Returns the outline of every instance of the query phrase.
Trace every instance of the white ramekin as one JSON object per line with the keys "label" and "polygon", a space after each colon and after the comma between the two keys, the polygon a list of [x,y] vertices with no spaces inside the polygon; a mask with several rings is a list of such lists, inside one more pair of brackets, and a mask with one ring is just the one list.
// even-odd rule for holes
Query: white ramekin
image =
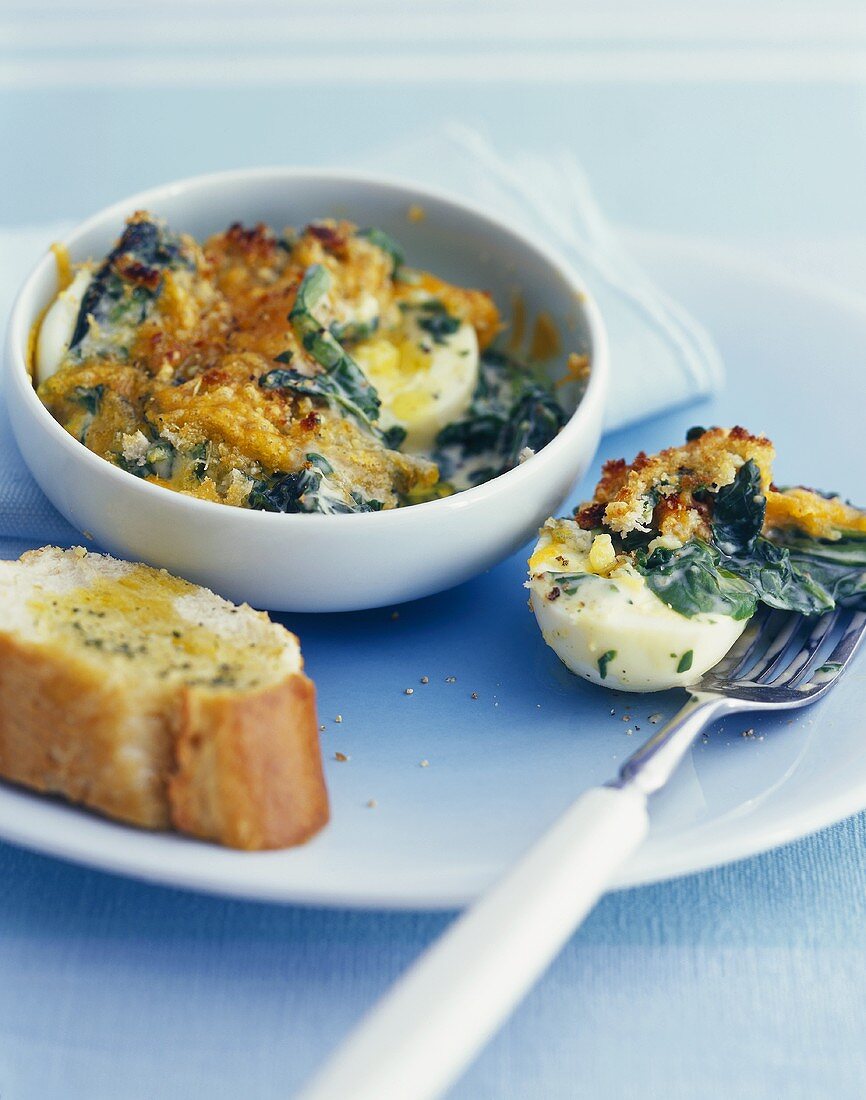
{"label": "white ramekin", "polygon": [[[104,256],[120,233],[125,217],[140,208],[165,218],[172,227],[203,238],[235,221],[299,225],[324,216],[346,217],[359,224],[380,226],[405,244],[408,262],[461,284],[489,288],[507,317],[512,294],[520,292],[529,315],[545,310],[563,335],[564,351],[587,350],[591,357],[591,377],[585,396],[557,438],[522,465],[482,485],[441,500],[389,511],[331,516],[258,512],[199,500],[144,482],[97,456],[66,432],[38,400],[26,368],[29,331],[58,289],[54,257],[48,252],[24,281],[10,317],[4,384],[12,427],[25,461],[49,499],[69,521],[111,553],[166,568],[235,600],[274,610],[335,611],[362,609],[421,597],[461,582],[498,562],[526,542],[544,519],[555,512],[594,456],[600,436],[608,370],[607,343],[603,323],[579,276],[551,250],[466,203],[422,187],[350,173],[281,168],[226,171],[166,184],[119,201],[84,222],[64,240],[73,261]],[[408,219],[410,205],[423,209],[424,219]]]}

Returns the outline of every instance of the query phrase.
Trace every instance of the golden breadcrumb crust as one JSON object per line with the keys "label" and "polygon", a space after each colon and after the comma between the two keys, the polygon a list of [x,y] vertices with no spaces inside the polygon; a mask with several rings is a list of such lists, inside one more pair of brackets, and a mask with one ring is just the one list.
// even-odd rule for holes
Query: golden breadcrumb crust
{"label": "golden breadcrumb crust", "polygon": [[658,530],[660,534],[684,542],[693,537],[710,537],[707,509],[693,497],[696,490],[703,488],[713,491],[732,482],[741,466],[749,459],[755,461],[761,472],[763,487],[769,487],[774,450],[772,443],[764,437],[754,436],[739,426],[731,429],[713,428],[681,446],[668,448],[651,457],[641,451],[630,465],[623,459],[606,462],[592,502],[578,508],[575,516],[582,527],[591,528],[602,523],[618,534],[626,534],[634,530]]}
{"label": "golden breadcrumb crust", "polygon": [[866,533],[866,513],[835,497],[827,498],[811,490],[801,487],[779,490],[772,486],[767,493],[767,505],[764,526],[765,530],[795,527],[812,537],[835,540],[848,531]]}
{"label": "golden breadcrumb crust", "polygon": [[[374,299],[383,331],[400,322],[399,304],[423,292],[441,299],[448,312],[475,327],[480,347],[486,347],[501,328],[498,310],[487,292],[460,288],[421,271],[411,284],[394,279],[392,258],[345,221],[324,220],[308,226],[299,236],[279,238],[264,224],[246,228],[238,224],[200,244],[184,236],[183,249],[192,267],[152,272],[162,285],[151,315],[135,327],[128,346],[67,363],[39,386],[38,394],[55,418],[90,450],[156,483],[205,499],[245,506],[254,482],[309,467],[308,454],[325,456],[337,485],[388,508],[398,506],[402,494],[431,486],[439,479],[436,465],[420,457],[391,450],[369,431],[322,403],[288,390],[259,385],[260,379],[287,362],[304,375],[320,372],[289,320],[303,277],[311,265],[322,265],[330,274],[330,288],[315,310],[323,327],[344,322]],[[144,466],[145,443],[152,438],[168,441],[176,451],[169,474]],[[129,223],[150,219],[139,211]]]}
{"label": "golden breadcrumb crust", "polygon": [[574,516],[584,530],[605,526],[622,536],[634,530],[657,531],[661,536],[683,544],[692,537],[710,538],[710,511],[706,503],[694,496],[699,489],[714,491],[733,482],[740,467],[748,460],[754,461],[761,474],[761,488],[767,500],[764,531],[794,526],[814,538],[837,539],[843,531],[866,532],[866,514],[842,501],[801,487],[779,491],[772,483],[772,466],[775,456],[774,446],[767,438],[751,434],[740,426],[729,429],[711,428],[681,446],[667,448],[650,457],[641,451],[630,465],[623,458],[606,462],[592,500],[579,506]]}

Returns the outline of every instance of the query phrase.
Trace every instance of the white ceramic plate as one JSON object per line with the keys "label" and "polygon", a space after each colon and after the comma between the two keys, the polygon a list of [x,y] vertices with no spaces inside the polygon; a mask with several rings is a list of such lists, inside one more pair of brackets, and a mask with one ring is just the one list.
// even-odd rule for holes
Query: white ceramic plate
{"label": "white ceramic plate", "polygon": [[[9,787],[0,787],[0,836],[40,851],[158,882],[236,896],[340,906],[451,907],[475,897],[563,810],[580,789],[608,778],[650,727],[649,714],[669,715],[683,700],[682,693],[637,697],[616,696],[570,677],[542,642],[521,593],[523,558],[517,556],[458,589],[399,608],[334,616],[295,616],[286,619],[302,636],[309,670],[318,683],[334,820],[320,837],[303,849],[271,854],[239,854],[175,837],[141,833]],[[663,417],[603,441],[604,456],[656,448],[679,439],[689,423],[740,423],[768,433],[778,444],[777,481],[806,482],[862,498],[862,392],[855,394],[866,338],[866,311],[846,299],[700,244],[636,237],[631,244],[646,267],[709,326],[721,345],[731,375],[727,392],[713,404]],[[648,843],[621,876],[621,885],[653,881],[756,853],[822,827],[866,806],[866,763],[862,727],[866,704],[866,661],[862,660],[824,703],[790,718],[742,720],[717,728],[696,748],[670,788],[652,806],[653,826]],[[334,761],[335,750],[349,755],[347,763]]]}

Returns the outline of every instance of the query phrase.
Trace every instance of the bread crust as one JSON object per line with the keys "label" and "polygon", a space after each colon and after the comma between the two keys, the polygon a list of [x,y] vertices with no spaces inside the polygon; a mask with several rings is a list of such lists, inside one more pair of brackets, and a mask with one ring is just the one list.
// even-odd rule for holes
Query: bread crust
{"label": "bread crust", "polygon": [[[80,660],[61,647],[30,643],[0,632],[0,776],[42,792],[58,794],[120,820],[148,828],[165,828],[171,824],[165,782],[173,758],[171,717],[162,698],[143,699],[103,675],[97,666]],[[138,734],[145,723],[151,742],[151,758],[144,770],[136,756],[124,753],[124,732],[134,727]]]}
{"label": "bread crust", "polygon": [[319,748],[314,685],[303,673],[294,673],[276,685],[245,693],[215,693],[187,687],[182,690],[175,770],[168,783],[172,822],[179,830],[245,850],[273,849],[299,844],[311,838],[329,819],[329,808]]}
{"label": "bread crust", "polygon": [[[179,686],[158,695],[131,692],[128,681],[113,681],[99,665],[82,660],[61,646],[30,643],[0,632],[0,776],[41,792],[60,795],[118,820],[153,829],[174,828],[203,839],[246,850],[281,848],[305,842],[328,821],[329,810],[318,739],[314,684],[302,673],[293,673],[277,684],[252,692],[219,691]],[[139,744],[145,729],[150,756],[143,766],[140,751],[123,751]]]}

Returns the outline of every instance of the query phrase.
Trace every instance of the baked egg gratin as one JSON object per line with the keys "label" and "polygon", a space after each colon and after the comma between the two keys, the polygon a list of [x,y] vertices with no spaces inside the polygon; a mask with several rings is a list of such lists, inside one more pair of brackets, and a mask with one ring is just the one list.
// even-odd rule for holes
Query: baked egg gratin
{"label": "baked egg gratin", "polygon": [[598,684],[635,693],[691,685],[726,655],[760,604],[805,615],[819,615],[839,604],[866,610],[866,513],[838,497],[802,487],[780,488],[772,483],[773,444],[738,427],[727,429],[690,429],[685,446],[669,448],[651,457],[641,452],[630,465],[621,459],[606,463],[592,501],[578,507],[573,518],[548,519],[529,562],[530,603],[544,638],[570,670]]}
{"label": "baked egg gratin", "polygon": [[[375,511],[436,499],[495,477],[539,450],[556,435],[568,417],[536,364],[519,362],[491,345],[504,326],[489,294],[452,285],[431,274],[406,267],[400,246],[382,231],[327,219],[278,234],[263,224],[247,229],[238,224],[200,244],[143,211],[130,217],[117,244],[102,261],[71,266],[56,248],[62,288],[33,335],[32,369],[39,397],[60,425],[93,452],[141,479],[205,500],[275,512],[330,514]],[[582,387],[588,367],[586,356],[573,355],[565,379]]]}

